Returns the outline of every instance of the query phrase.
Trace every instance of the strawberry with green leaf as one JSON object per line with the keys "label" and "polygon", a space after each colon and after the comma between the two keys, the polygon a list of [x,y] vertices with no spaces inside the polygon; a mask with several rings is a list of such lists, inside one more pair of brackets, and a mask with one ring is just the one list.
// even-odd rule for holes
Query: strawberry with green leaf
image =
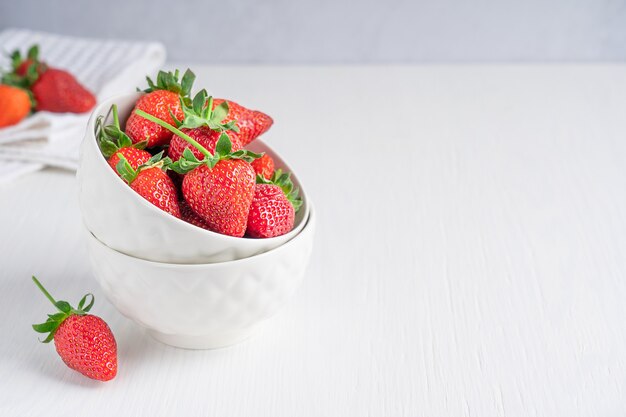
{"label": "strawberry with green leaf", "polygon": [[131,165],[124,155],[120,155],[120,160],[117,165],[116,169],[120,177],[126,181],[132,189],[145,199],[160,209],[178,218],[181,218],[180,209],[177,190],[172,180],[164,171],[171,162],[168,158],[162,159],[163,151],[154,156],[144,164],[135,169]]}
{"label": "strawberry with green leaf", "polygon": [[2,78],[2,83],[28,90],[32,93],[35,111],[47,111],[55,113],[84,113],[89,111],[96,105],[96,97],[69,72],[65,70],[50,67],[39,60],[39,47],[35,45],[28,50],[27,57],[23,59],[18,49],[11,54],[12,66],[12,71],[4,74]]}
{"label": "strawberry with green leaf", "polygon": [[120,160],[120,155],[124,156],[133,169],[137,169],[142,165],[148,162],[153,155],[143,149],[148,145],[146,141],[137,143],[133,143],[131,139],[121,130],[120,125],[117,105],[112,105],[113,124],[105,126],[103,124],[104,117],[100,116],[96,122],[97,137],[101,151],[106,158],[108,163],[115,172],[118,173],[116,168]]}
{"label": "strawberry with green leaf", "polygon": [[19,49],[15,50],[10,54],[11,64],[11,71],[7,72],[2,75],[2,83],[26,89],[29,89],[35,82],[40,75],[47,70],[47,64],[39,60],[39,47],[36,43],[28,49],[26,57],[23,57]]}
{"label": "strawberry with green leaf", "polygon": [[67,366],[92,379],[106,381],[113,379],[117,372],[117,346],[116,341],[108,325],[99,317],[89,314],[95,300],[92,294],[85,295],[80,301],[77,308],[72,307],[67,301],[56,301],[33,275],[32,280],[57,309],[58,313],[50,314],[46,322],[32,326],[36,332],[48,334],[42,343],[50,343],[53,339],[58,354]]}
{"label": "strawberry with green leaf", "polygon": [[295,214],[300,208],[303,201],[298,197],[299,191],[293,184],[288,173],[284,173],[279,168],[269,180],[257,174],[257,183],[248,216],[246,234],[251,237],[260,238],[267,238],[279,236],[288,233],[294,228]]}
{"label": "strawberry with green leaf", "polygon": [[253,161],[252,164],[256,174],[261,176],[268,180],[271,179],[274,172],[275,163],[271,156],[264,154],[263,156]]}
{"label": "strawberry with green leaf", "polygon": [[231,145],[229,137],[223,133],[218,142],[213,156],[199,161],[187,148],[180,160],[172,166],[172,170],[186,175],[183,180],[182,191],[184,197],[191,207],[206,223],[211,230],[223,234],[239,237],[243,236],[246,228],[247,216],[252,199],[255,185],[254,171],[250,163],[257,155],[245,150],[231,152]]}
{"label": "strawberry with green leaf", "polygon": [[[211,153],[214,153],[216,144],[220,137],[222,132],[228,132],[230,138],[238,129],[234,121],[223,123],[223,121],[229,113],[228,103],[224,102],[217,106],[213,106],[213,98],[209,96],[204,89],[197,93],[190,106],[181,101],[181,105],[184,115],[184,119],[180,122],[175,123],[176,127],[184,133],[191,137]],[[168,156],[174,161],[178,161],[182,156],[184,149],[190,149],[197,158],[202,158],[203,154],[197,149],[182,137],[175,134],[172,137],[168,151]],[[232,140],[232,149],[236,151],[242,148],[242,146],[238,139]]]}
{"label": "strawberry with green leaf", "polygon": [[202,154],[202,158],[197,158],[190,149],[185,149],[181,158],[170,165],[171,169],[180,174],[185,174],[182,185],[182,193],[185,199],[195,213],[203,219],[212,231],[223,234],[240,237],[244,235],[246,227],[249,208],[253,197],[255,184],[255,174],[250,162],[262,155],[245,150],[232,151],[232,144],[227,134],[222,133],[215,147],[215,153],[211,153],[194,139],[177,128],[166,123],[140,110],[135,110],[138,115],[161,125],[184,139],[198,150]]}
{"label": "strawberry with green leaf", "polygon": [[[196,76],[188,69],[179,81],[179,71],[171,72],[159,71],[156,84],[147,76],[148,88],[144,90],[145,94],[136,103],[135,110],[141,110],[169,124],[174,124],[178,120],[182,120],[184,115],[181,105],[181,98],[183,103],[189,103],[189,95]],[[147,148],[169,144],[173,134],[168,130],[157,124],[138,116],[134,111],[126,122],[125,131],[133,143],[147,141]]]}
{"label": "strawberry with green leaf", "polygon": [[239,141],[243,147],[247,145],[262,134],[269,130],[273,123],[273,119],[263,112],[246,108],[233,101],[215,98],[213,106],[217,107],[227,102],[229,110],[228,114],[224,121],[225,122],[235,121],[239,130],[228,135],[232,141]]}
{"label": "strawberry with green leaf", "polygon": [[36,43],[28,49],[26,57],[22,58],[19,50],[15,50],[11,55],[12,65],[17,75],[24,76],[31,72],[35,72],[41,75],[47,68],[47,64],[39,60],[39,47]]}

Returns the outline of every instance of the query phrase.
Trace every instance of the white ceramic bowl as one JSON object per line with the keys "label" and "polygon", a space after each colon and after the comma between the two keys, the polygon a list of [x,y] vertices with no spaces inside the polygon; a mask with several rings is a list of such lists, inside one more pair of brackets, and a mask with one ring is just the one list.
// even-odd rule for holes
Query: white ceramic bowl
{"label": "white ceramic bowl", "polygon": [[259,324],[277,312],[297,288],[305,272],[313,245],[315,224],[315,215],[312,207],[310,216],[306,225],[298,235],[284,245],[259,255],[236,261],[199,265],[183,265],[151,262],[126,255],[107,247],[86,230],[89,256],[95,276],[107,297],[121,313],[145,327],[154,338],[164,343],[179,347],[195,349],[206,349],[226,346],[242,340],[251,334]]}
{"label": "white ceramic bowl", "polygon": [[79,203],[85,225],[97,238],[109,247],[132,256],[158,262],[189,264],[199,264],[230,261],[257,255],[282,245],[298,234],[305,225],[309,212],[309,205],[303,188],[297,177],[278,154],[258,139],[249,145],[250,150],[267,152],[274,160],[276,167],[291,172],[294,185],[300,188],[303,204],[296,216],[294,229],[285,235],[273,238],[261,239],[231,237],[208,231],[185,222],[160,210],[134,192],[109,166],[101,153],[94,134],[96,118],[101,115],[108,117],[107,124],[111,121],[110,107],[117,103],[121,120],[125,121],[141,93],[133,93],[105,100],[94,110],[87,127],[86,135],[81,146],[80,164],[77,175],[79,187]]}

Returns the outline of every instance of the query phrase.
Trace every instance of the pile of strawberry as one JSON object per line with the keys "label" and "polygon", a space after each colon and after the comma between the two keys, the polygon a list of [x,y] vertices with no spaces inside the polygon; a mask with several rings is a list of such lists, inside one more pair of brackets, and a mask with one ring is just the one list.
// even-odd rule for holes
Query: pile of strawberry
{"label": "pile of strawberry", "polygon": [[71,74],[64,70],[51,67],[44,62],[39,60],[39,47],[35,45],[28,50],[26,58],[22,56],[18,49],[11,54],[12,70],[3,73],[0,79],[0,127],[15,125],[32,113],[40,111],[47,111],[57,113],[84,113],[90,111],[96,104],[96,97],[88,90]]}
{"label": "pile of strawberry", "polygon": [[180,72],[159,72],[156,83],[147,77],[148,87],[136,103],[122,130],[116,105],[111,108],[113,122],[105,127],[102,116],[98,121],[97,135],[101,151],[111,167],[135,192],[160,209],[193,225],[218,233],[237,237],[268,238],[282,235],[293,230],[295,215],[302,203],[288,173],[274,169],[274,162],[270,156],[249,151],[245,147],[272,126],[273,119],[262,112],[248,109],[230,100],[213,98],[203,89],[191,98],[191,89],[196,76],[188,69],[179,79]]}

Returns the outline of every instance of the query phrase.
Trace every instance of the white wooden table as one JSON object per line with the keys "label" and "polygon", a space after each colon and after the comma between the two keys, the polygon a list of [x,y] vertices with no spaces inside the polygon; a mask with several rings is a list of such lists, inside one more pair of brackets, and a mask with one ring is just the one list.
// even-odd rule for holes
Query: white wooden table
{"label": "white wooden table", "polygon": [[[623,416],[626,408],[626,66],[462,66],[311,68],[196,68],[199,84],[275,116],[276,125],[265,138],[296,167],[318,209],[319,225],[312,262],[304,284],[292,303],[256,337],[236,347],[212,351],[185,351],[161,345],[107,303],[91,275],[81,237],[74,176],[52,169],[0,186],[0,416],[80,415],[99,416],[467,416]],[[30,281],[30,274],[37,274],[54,294],[75,302],[87,290],[96,293],[95,313],[108,320],[119,342],[119,374],[112,383],[95,383],[64,367],[51,346],[40,345],[29,324],[42,320],[51,307]]]}

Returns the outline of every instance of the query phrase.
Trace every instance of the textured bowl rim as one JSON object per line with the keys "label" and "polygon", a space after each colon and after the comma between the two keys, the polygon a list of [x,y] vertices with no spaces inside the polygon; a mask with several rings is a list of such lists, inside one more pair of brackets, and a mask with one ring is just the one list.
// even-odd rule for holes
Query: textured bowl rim
{"label": "textured bowl rim", "polygon": [[[150,210],[152,210],[164,216],[168,216],[183,227],[191,228],[195,232],[208,234],[216,238],[225,240],[234,244],[255,244],[251,242],[265,242],[270,243],[273,241],[287,238],[286,242],[280,245],[281,246],[294,238],[303,231],[310,216],[311,205],[308,197],[304,190],[305,188],[302,182],[293,169],[285,162],[285,165],[300,184],[300,196],[305,204],[301,209],[305,210],[305,214],[300,224],[295,225],[291,231],[283,235],[270,238],[252,238],[244,236],[238,237],[222,234],[198,227],[161,210],[144,199],[137,196],[130,187],[126,186],[122,187],[126,193],[132,193],[139,202]],[[111,179],[121,185],[126,185],[111,169],[100,150],[95,133],[95,123],[99,114],[103,114],[108,115],[111,107],[116,101],[142,96],[143,92],[134,92],[132,93],[120,94],[109,97],[97,105],[92,112],[87,125],[87,134],[91,143],[102,157],[97,159],[99,164]],[[257,138],[256,141],[272,149],[280,158],[284,162],[284,160],[274,149],[263,141]],[[109,110],[105,111],[108,106]],[[299,228],[301,223],[303,226]]]}
{"label": "textured bowl rim", "polygon": [[245,258],[222,262],[197,264],[183,264],[160,262],[152,261],[132,256],[109,247],[95,237],[83,222],[83,229],[88,239],[94,242],[104,250],[114,254],[114,256],[118,256],[131,259],[140,263],[160,267],[191,270],[200,269],[218,268],[233,265],[239,265],[255,261],[261,258],[274,255],[277,252],[283,250],[290,245],[295,244],[306,233],[314,233],[311,229],[315,227],[316,220],[314,207],[311,203],[308,218],[304,219],[305,225],[296,236],[283,244],[277,247],[265,252]]}

